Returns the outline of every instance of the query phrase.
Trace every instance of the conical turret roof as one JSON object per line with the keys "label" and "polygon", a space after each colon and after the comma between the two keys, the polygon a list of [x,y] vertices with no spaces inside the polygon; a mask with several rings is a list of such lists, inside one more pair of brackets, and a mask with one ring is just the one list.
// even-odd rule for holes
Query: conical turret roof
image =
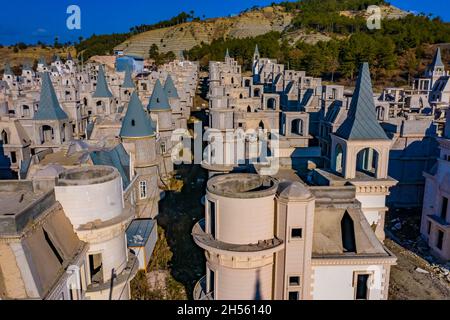
{"label": "conical turret roof", "polygon": [[164,91],[159,79],[157,79],[157,80],[154,87],[153,92],[148,105],[147,108],[150,111],[154,111],[171,110],[167,95]]}
{"label": "conical turret roof", "polygon": [[125,116],[122,122],[122,125],[120,133],[120,137],[125,138],[132,138],[152,136],[155,134],[155,127],[153,123],[144,110],[143,106],[135,90],[131,96],[127,111]]}
{"label": "conical turret roof", "polygon": [[347,118],[337,130],[336,135],[347,140],[362,140],[389,139],[382,128],[377,119],[370,73],[369,67],[369,63],[364,63],[361,67],[355,91],[353,95]]}
{"label": "conical turret roof", "polygon": [[61,120],[68,119],[68,115],[66,113],[61,107],[59,103],[52,83],[48,72],[42,73],[42,86],[40,96],[39,108],[38,109],[34,116],[34,120]]}

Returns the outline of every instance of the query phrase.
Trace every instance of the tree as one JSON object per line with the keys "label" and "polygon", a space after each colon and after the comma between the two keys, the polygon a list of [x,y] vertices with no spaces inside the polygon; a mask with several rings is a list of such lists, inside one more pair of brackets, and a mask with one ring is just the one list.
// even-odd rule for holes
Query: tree
{"label": "tree", "polygon": [[156,60],[159,56],[159,48],[156,44],[152,44],[152,45],[149,50],[149,57],[152,59]]}

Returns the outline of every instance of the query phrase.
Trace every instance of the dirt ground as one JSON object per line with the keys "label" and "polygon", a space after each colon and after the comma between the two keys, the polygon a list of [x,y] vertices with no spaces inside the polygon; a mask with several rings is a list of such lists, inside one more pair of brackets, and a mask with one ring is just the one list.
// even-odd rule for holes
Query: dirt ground
{"label": "dirt ground", "polygon": [[420,210],[414,210],[397,210],[388,213],[386,226],[387,238],[394,239],[385,241],[386,246],[398,257],[397,265],[392,267],[391,272],[389,298],[391,300],[450,300],[450,280],[449,265],[442,261],[439,261],[432,256],[427,245],[420,237]]}
{"label": "dirt ground", "polygon": [[[386,240],[385,245],[398,257],[397,265],[392,267],[391,271],[389,295],[389,300],[450,300],[450,284],[445,277],[439,277],[429,263],[415,254],[399,245],[391,240]],[[425,270],[418,273],[417,268]]]}

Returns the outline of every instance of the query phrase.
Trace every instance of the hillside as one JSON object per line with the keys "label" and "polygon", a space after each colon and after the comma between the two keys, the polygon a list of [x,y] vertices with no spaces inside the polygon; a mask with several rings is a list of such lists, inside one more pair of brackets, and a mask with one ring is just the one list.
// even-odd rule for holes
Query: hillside
{"label": "hillside", "polygon": [[287,11],[283,7],[275,6],[244,12],[234,17],[210,19],[202,21],[189,22],[170,27],[149,31],[133,36],[115,48],[117,50],[123,50],[127,54],[134,54],[146,57],[152,44],[158,45],[160,52],[167,52],[172,51],[176,53],[183,50],[189,50],[195,46],[203,43],[210,44],[214,39],[225,38],[239,38],[253,37],[273,31],[281,32],[288,28],[295,14]]}
{"label": "hillside", "polygon": [[[151,45],[156,44],[163,53],[171,51],[175,53],[190,49],[203,43],[210,44],[213,40],[230,38],[239,39],[263,35],[273,31],[282,33],[282,39],[287,41],[292,45],[299,41],[311,44],[315,44],[320,41],[328,41],[332,39],[332,34],[325,32],[316,32],[302,28],[296,28],[291,24],[299,10],[289,10],[283,6],[275,5],[243,12],[236,16],[212,19],[201,21],[189,22],[170,27],[153,30],[141,33],[131,37],[114,48],[118,50],[123,50],[125,54],[132,54],[147,57]],[[405,17],[407,13],[395,7],[382,5],[382,18],[387,19],[395,19]],[[366,11],[359,10],[349,11],[340,11],[341,16],[353,18],[367,16]]]}
{"label": "hillside", "polygon": [[39,59],[39,58],[44,57],[49,63],[54,55],[59,55],[64,59],[67,55],[69,50],[74,58],[76,56],[76,52],[73,47],[57,49],[50,47],[43,48],[40,46],[32,46],[22,49],[15,53],[13,47],[0,47],[0,70],[3,70],[5,63],[8,62],[13,68],[22,66],[25,63],[33,63]]}

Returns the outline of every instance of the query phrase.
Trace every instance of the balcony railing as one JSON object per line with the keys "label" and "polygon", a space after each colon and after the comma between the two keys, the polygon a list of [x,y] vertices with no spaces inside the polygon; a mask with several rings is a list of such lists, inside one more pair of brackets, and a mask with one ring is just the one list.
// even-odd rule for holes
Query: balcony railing
{"label": "balcony railing", "polygon": [[214,300],[214,292],[210,292],[206,294],[207,290],[206,276],[203,276],[197,283],[194,288],[193,295],[194,300]]}

